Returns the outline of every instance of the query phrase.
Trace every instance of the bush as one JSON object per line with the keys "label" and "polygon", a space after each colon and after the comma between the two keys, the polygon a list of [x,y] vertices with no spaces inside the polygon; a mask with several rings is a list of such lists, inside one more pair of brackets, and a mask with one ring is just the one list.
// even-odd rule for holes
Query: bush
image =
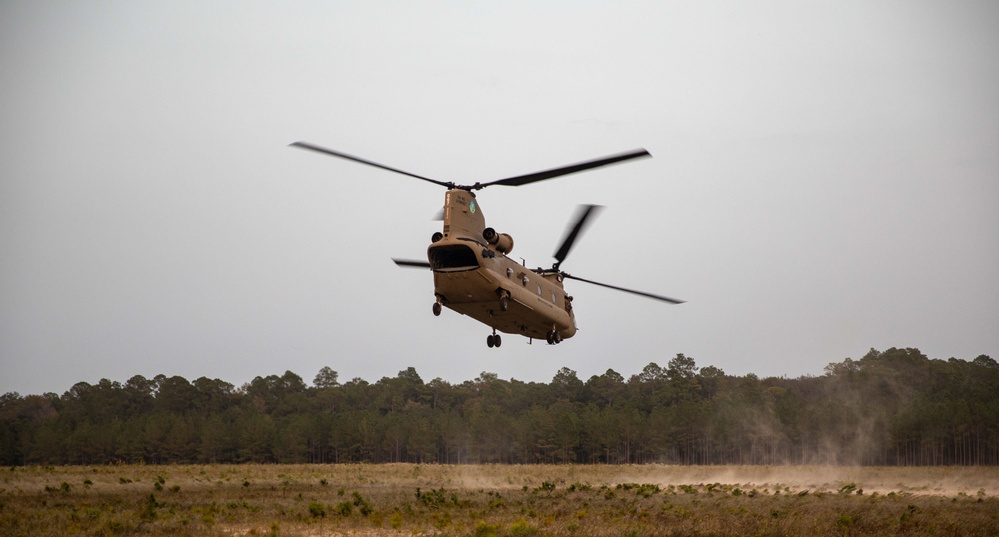
{"label": "bush", "polygon": [[524,519],[520,519],[510,527],[508,534],[512,537],[531,537],[537,535],[539,530],[535,527],[529,525]]}
{"label": "bush", "polygon": [[313,518],[318,518],[326,516],[326,510],[324,505],[318,502],[311,502],[308,506],[308,510],[310,514]]}
{"label": "bush", "polygon": [[350,516],[353,510],[353,505],[349,502],[340,502],[333,511],[337,514],[344,517]]}

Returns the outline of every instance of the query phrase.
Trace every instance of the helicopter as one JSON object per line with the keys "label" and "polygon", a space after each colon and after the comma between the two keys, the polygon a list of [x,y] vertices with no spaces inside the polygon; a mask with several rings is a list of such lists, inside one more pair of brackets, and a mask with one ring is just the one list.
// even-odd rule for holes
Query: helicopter
{"label": "helicopter", "polygon": [[475,192],[490,186],[519,186],[643,157],[652,157],[644,148],[538,172],[482,183],[464,185],[432,179],[303,141],[295,141],[290,146],[328,155],[415,178],[447,188],[442,214],[443,230],[433,233],[427,252],[427,260],[392,259],[400,267],[429,269],[433,272],[435,301],[432,306],[433,315],[440,316],[444,307],[475,319],[493,329],[486,341],[488,348],[499,348],[502,343],[500,332],[525,336],[531,341],[544,339],[551,346],[574,336],[577,331],[571,297],[564,288],[564,280],[576,280],[673,304],[681,304],[682,300],[593,281],[564,272],[561,265],[589,221],[602,207],[595,205],[580,206],[574,221],[554,254],[555,262],[551,268],[532,269],[509,257],[514,245],[513,237],[487,226]]}

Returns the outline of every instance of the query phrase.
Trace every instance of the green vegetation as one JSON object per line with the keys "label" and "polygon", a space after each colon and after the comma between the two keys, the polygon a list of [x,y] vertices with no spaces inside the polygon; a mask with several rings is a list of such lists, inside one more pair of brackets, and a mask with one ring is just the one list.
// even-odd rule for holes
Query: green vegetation
{"label": "green vegetation", "polygon": [[[930,359],[915,349],[892,349],[882,352],[872,350],[860,359],[830,364],[823,376],[792,379],[728,375],[714,366],[698,368],[692,358],[678,354],[663,367],[653,362],[627,379],[613,369],[584,381],[565,367],[547,384],[500,379],[490,372],[457,385],[437,379],[425,383],[412,367],[371,384],[358,378],[341,384],[335,371],[323,367],[310,387],[294,372],[257,378],[239,388],[220,380],[135,376],[123,384],[105,379],[93,385],[81,381],[64,394],[0,396],[0,465],[255,463],[300,463],[399,462],[459,464],[582,463],[756,464],[965,465],[999,465],[999,363],[984,354],[971,361]],[[184,484],[158,478],[152,490],[160,496],[186,489]],[[351,512],[363,514],[365,503],[344,502]],[[552,493],[551,483],[538,483],[539,492]],[[252,490],[260,485],[249,478],[241,484]]]}
{"label": "green vegetation", "polygon": [[[121,535],[287,535],[434,535],[518,537],[541,536],[773,535],[997,535],[999,525],[999,467],[809,467],[614,465],[318,465],[242,465],[158,466],[148,465],[16,467],[0,471],[0,536]],[[177,492],[157,491],[161,479],[180,486]],[[89,488],[74,486],[90,480]]]}

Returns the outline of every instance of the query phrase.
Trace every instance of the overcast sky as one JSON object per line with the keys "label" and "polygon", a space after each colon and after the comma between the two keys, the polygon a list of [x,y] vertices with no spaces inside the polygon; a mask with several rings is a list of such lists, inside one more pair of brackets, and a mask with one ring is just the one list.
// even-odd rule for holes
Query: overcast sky
{"label": "overcast sky", "polygon": [[[821,375],[826,364],[892,347],[917,347],[932,358],[999,356],[999,4],[992,1],[838,1],[828,2],[75,2],[3,1],[0,13],[0,392],[62,393],[75,383],[161,374],[217,378],[236,384],[291,369],[309,383],[322,366],[372,382],[413,366],[425,380],[469,381],[485,371],[510,379],[547,382],[564,365],[584,379],[612,368],[626,377],[682,353],[736,375],[782,376]],[[578,203],[606,205],[562,267],[574,275],[688,300],[678,307],[570,281],[580,331],[557,347],[508,335],[500,349],[486,348],[487,327],[449,310],[434,318],[431,273],[395,267],[391,257],[424,257],[445,190],[415,179],[288,147],[293,140],[309,141],[443,181],[474,184],[644,147],[655,157],[516,188],[490,187],[477,195],[488,225],[515,237],[514,257],[546,268]]]}

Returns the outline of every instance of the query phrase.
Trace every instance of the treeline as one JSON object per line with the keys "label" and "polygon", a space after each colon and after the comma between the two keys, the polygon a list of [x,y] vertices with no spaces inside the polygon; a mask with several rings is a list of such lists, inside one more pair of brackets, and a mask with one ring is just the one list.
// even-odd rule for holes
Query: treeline
{"label": "treeline", "polygon": [[571,369],[563,368],[547,383],[504,380],[489,372],[457,385],[438,379],[425,383],[413,367],[372,383],[359,379],[341,383],[336,372],[325,366],[308,386],[295,372],[258,378],[238,388],[220,379],[134,376],[123,384],[104,379],[93,385],[81,381],[64,394],[0,396],[0,464],[213,463],[267,462],[296,463],[389,462],[492,463],[851,464],[876,465],[999,465],[999,363],[984,354],[971,361],[929,359],[916,349],[891,349],[828,365],[823,376],[792,379],[728,375],[714,366],[698,368],[693,358],[678,354],[663,367],[653,362],[627,379],[612,369],[583,381]]}

